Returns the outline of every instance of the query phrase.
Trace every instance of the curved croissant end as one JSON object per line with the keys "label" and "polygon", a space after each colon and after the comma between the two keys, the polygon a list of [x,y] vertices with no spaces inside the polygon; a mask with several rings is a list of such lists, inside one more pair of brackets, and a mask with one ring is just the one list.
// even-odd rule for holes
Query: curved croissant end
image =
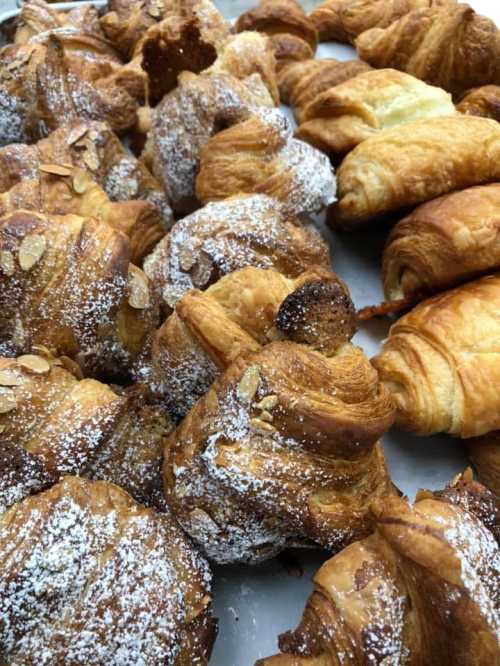
{"label": "curved croissant end", "polygon": [[474,438],[467,441],[467,446],[470,459],[477,472],[479,480],[493,492],[498,497],[500,497],[500,432],[496,431],[479,438]]}
{"label": "curved croissant end", "polygon": [[457,110],[462,113],[483,117],[490,118],[500,122],[500,85],[485,85],[468,92],[457,105]]}

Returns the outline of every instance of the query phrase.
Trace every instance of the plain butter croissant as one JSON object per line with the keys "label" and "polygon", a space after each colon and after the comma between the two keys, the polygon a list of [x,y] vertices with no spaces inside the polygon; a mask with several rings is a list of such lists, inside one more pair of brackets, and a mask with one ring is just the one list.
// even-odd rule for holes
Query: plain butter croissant
{"label": "plain butter croissant", "polygon": [[397,424],[420,435],[444,432],[463,438],[478,436],[500,428],[500,317],[500,275],[495,275],[464,285],[423,302],[391,326],[389,335],[380,352],[373,361],[385,386],[391,391],[397,410]]}
{"label": "plain butter croissant", "polygon": [[383,69],[364,72],[317,95],[301,112],[301,122],[296,132],[296,136],[319,148],[331,156],[339,157],[352,150],[355,146],[386,128],[391,128],[419,119],[454,115],[456,111],[449,94],[442,89],[430,86],[411,76],[392,69]]}
{"label": "plain butter croissant", "polygon": [[0,516],[0,660],[11,665],[50,666],[57,664],[108,664],[114,666],[133,664],[188,666],[207,664],[216,631],[216,625],[210,610],[211,575],[207,563],[195,550],[170,517],[139,505],[119,487],[104,481],[94,482],[76,477],[67,476],[53,488],[18,503]]}
{"label": "plain butter croissant", "polygon": [[493,184],[470,188],[443,196],[419,206],[407,217],[396,224],[389,236],[383,254],[383,272],[384,292],[387,300],[405,299],[411,302],[424,296],[450,288],[469,279],[500,269],[500,184]]}
{"label": "plain butter croissant", "polygon": [[458,115],[451,117],[423,119],[385,130],[361,143],[345,158],[337,172],[338,203],[329,209],[329,221],[334,227],[353,228],[390,213],[434,198],[451,191],[463,189],[472,185],[494,182],[500,180],[500,124],[492,120],[470,116]]}
{"label": "plain butter croissant", "polygon": [[374,28],[359,35],[355,43],[360,58],[375,67],[391,67],[404,71],[433,85],[440,86],[457,97],[474,87],[490,84],[500,84],[500,32],[493,21],[475,13],[470,6],[463,4],[446,4],[442,6],[433,6],[427,9],[419,9],[409,12],[386,28]]}
{"label": "plain butter croissant", "polygon": [[404,499],[389,497],[375,502],[372,510],[376,533],[351,545],[323,565],[314,577],[314,590],[309,598],[300,624],[296,630],[282,635],[279,640],[281,655],[259,660],[255,666],[364,666],[368,664],[444,666],[486,666],[497,662],[499,632],[498,597],[500,554],[495,538],[500,522],[499,508],[492,494],[479,484],[470,480],[466,473],[441,492],[420,491],[413,507]]}
{"label": "plain butter croissant", "polygon": [[500,122],[500,85],[485,85],[468,92],[460,101],[456,108],[460,112],[467,114],[472,115],[490,118]]}

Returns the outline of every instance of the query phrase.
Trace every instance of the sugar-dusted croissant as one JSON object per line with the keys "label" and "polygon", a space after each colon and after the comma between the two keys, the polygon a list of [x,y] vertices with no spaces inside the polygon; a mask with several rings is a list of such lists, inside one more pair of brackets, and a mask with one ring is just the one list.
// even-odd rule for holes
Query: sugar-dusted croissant
{"label": "sugar-dusted croissant", "polygon": [[490,84],[500,84],[500,32],[493,21],[475,13],[472,8],[464,4],[445,3],[445,5],[411,11],[387,27],[367,30],[358,37],[355,43],[360,58],[375,67],[391,67],[405,71],[433,85],[441,87],[457,96],[474,87]]}
{"label": "sugar-dusted croissant", "polygon": [[130,263],[130,247],[127,237],[110,226],[97,221],[72,215],[54,216],[25,211],[19,211],[0,219],[0,354],[8,356],[29,353],[35,345],[44,345],[52,351],[74,358],[89,375],[123,377],[132,361],[142,348],[144,339],[158,324],[158,308],[143,271]]}
{"label": "sugar-dusted croissant", "polygon": [[309,59],[307,60],[287,63],[278,73],[278,82],[280,95],[282,102],[292,107],[298,123],[302,122],[302,115],[305,108],[321,93],[350,79],[363,72],[371,70],[370,66],[358,60],[339,61],[334,59]]}
{"label": "sugar-dusted croissant", "polygon": [[210,558],[218,562],[257,561],[271,556],[294,541],[308,539],[330,548],[337,548],[370,531],[367,512],[370,501],[392,490],[381,447],[375,442],[392,423],[393,409],[388,394],[380,385],[376,374],[361,350],[347,343],[328,356],[308,346],[290,342],[273,342],[254,354],[239,357],[196,404],[167,441],[164,458],[164,484],[167,502],[182,525]]}
{"label": "sugar-dusted croissant", "polygon": [[16,20],[15,25],[14,44],[26,44],[35,37],[53,30],[64,28],[67,33],[73,30],[102,39],[104,35],[99,24],[99,17],[97,9],[89,4],[83,4],[66,12],[59,11],[44,0],[25,0],[22,5],[22,9]]}
{"label": "sugar-dusted croissant", "polygon": [[199,170],[196,180],[196,196],[204,203],[221,200],[237,194],[262,193],[277,198],[292,215],[305,215],[318,212],[335,200],[335,180],[331,166],[326,156],[305,142],[294,138],[291,125],[279,109],[258,109],[252,116],[213,136],[201,150]]}
{"label": "sugar-dusted croissant", "polygon": [[166,305],[172,309],[179,299],[190,289],[204,290],[223,276],[233,271],[249,266],[264,268],[273,268],[289,278],[294,278],[313,266],[329,268],[329,248],[314,227],[298,224],[298,220],[288,215],[279,201],[264,195],[234,197],[220,202],[212,203],[176,223],[169,234],[159,242],[154,251],[144,262],[144,270],[150,279],[151,285],[160,295]]}
{"label": "sugar-dusted croissant", "polygon": [[161,485],[161,468],[163,441],[171,429],[170,421],[158,408],[149,404],[146,393],[138,387],[127,389],[118,394],[106,385],[92,379],[82,379],[78,366],[67,357],[53,358],[46,349],[37,348],[38,353],[10,359],[0,357],[0,434],[1,446],[0,513],[17,501],[54,483],[64,474],[75,474],[112,481],[130,492],[137,501],[161,509],[165,507]]}
{"label": "sugar-dusted croissant", "polygon": [[183,418],[197,399],[205,393],[218,375],[222,372],[239,356],[255,351],[271,340],[286,338],[310,344],[316,349],[331,351],[350,339],[355,331],[354,308],[346,287],[336,275],[322,268],[308,270],[295,279],[288,278],[275,270],[248,267],[224,276],[204,292],[192,289],[179,300],[173,313],[154,334],[150,348],[139,362],[135,371],[138,380],[147,383],[151,390],[161,399],[169,413],[176,419]]}
{"label": "sugar-dusted croissant", "polygon": [[480,481],[494,493],[498,497],[500,497],[500,431],[495,431],[481,437],[471,439],[467,441],[467,447],[470,459],[476,470]]}
{"label": "sugar-dusted croissant", "polygon": [[460,112],[472,115],[491,118],[500,122],[500,85],[486,85],[468,92],[460,101],[456,108]]}
{"label": "sugar-dusted croissant", "polygon": [[279,68],[284,63],[288,61],[298,61],[313,58],[317,47],[318,37],[316,30],[297,0],[260,0],[259,4],[241,15],[236,24],[236,31],[255,30],[267,33],[271,39]]}
{"label": "sugar-dusted croissant", "polygon": [[89,173],[92,177],[106,192],[112,201],[145,200],[156,209],[165,228],[169,228],[172,223],[172,213],[166,196],[160,185],[143,163],[126,151],[120,141],[105,123],[76,120],[53,132],[46,138],[33,145],[13,144],[0,149],[0,192],[6,192],[14,186],[27,180],[36,180],[42,177],[40,167],[54,171],[58,170],[67,173],[69,167],[77,167]]}
{"label": "sugar-dusted croissant", "polygon": [[500,269],[500,236],[498,232],[500,225],[500,184],[493,184],[475,187],[442,196],[418,207],[407,217],[396,224],[388,238],[383,255],[383,275],[385,298],[389,300],[407,299],[411,302],[426,295],[447,289],[467,280]]}
{"label": "sugar-dusted croissant", "polygon": [[136,504],[128,494],[113,484],[66,476],[62,481],[49,490],[19,502],[0,517],[0,658],[3,663],[48,666],[59,664],[136,664],[184,666],[207,664],[216,628],[210,609],[211,576],[207,563],[195,550],[170,517]]}
{"label": "sugar-dusted croissant", "polygon": [[395,21],[414,9],[451,5],[455,4],[455,0],[325,0],[311,12],[310,19],[316,28],[321,41],[335,41],[353,43],[355,38],[364,31],[374,27],[384,28],[389,26]]}
{"label": "sugar-dusted croissant", "polygon": [[465,438],[478,436],[500,428],[500,323],[498,315],[500,306],[500,276],[496,275],[471,282],[421,303],[394,324],[380,352],[373,361],[383,382],[391,392],[398,411],[397,420],[400,426],[421,435],[442,432]]}
{"label": "sugar-dusted croissant", "polygon": [[299,628],[280,636],[279,646],[283,654],[257,661],[256,666],[357,666],[368,664],[421,664],[427,666],[465,666],[494,664],[498,657],[498,594],[500,563],[499,549],[494,534],[500,522],[499,506],[490,492],[464,475],[441,492],[420,491],[413,507],[404,499],[389,497],[377,501],[372,508],[376,533],[351,545],[324,564],[314,577],[314,590],[309,598]]}
{"label": "sugar-dusted croissant", "polygon": [[454,190],[459,190],[473,185],[500,181],[500,124],[488,119],[462,115],[451,117],[423,119],[385,130],[361,143],[345,158],[337,172],[338,203],[329,209],[329,221],[334,227],[353,228],[388,214],[429,200]]}
{"label": "sugar-dusted croissant", "polygon": [[390,128],[419,119],[454,115],[456,111],[450,95],[440,88],[430,86],[410,75],[391,69],[382,69],[361,73],[346,81],[319,94],[301,111],[301,122],[295,135],[338,159],[361,142],[375,135],[383,129]]}
{"label": "sugar-dusted croissant", "polygon": [[182,214],[192,212],[198,205],[195,195],[195,180],[199,165],[199,153],[213,134],[247,116],[258,106],[262,104],[273,106],[273,102],[259,75],[254,83],[260,83],[260,94],[256,94],[255,87],[224,72],[215,72],[198,75],[185,71],[179,78],[177,88],[167,95],[153,111],[151,128],[143,155],[143,160],[162,184],[175,211]]}

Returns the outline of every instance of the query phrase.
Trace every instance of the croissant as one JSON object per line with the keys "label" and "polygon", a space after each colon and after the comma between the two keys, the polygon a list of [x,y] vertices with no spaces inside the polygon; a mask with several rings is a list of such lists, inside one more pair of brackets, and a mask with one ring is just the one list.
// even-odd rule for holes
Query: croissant
{"label": "croissant", "polygon": [[500,497],[500,431],[495,431],[480,437],[467,440],[467,447],[470,459],[477,473],[479,480],[483,484],[498,497]]}
{"label": "croissant", "polygon": [[224,276],[204,292],[192,289],[179,300],[174,311],[153,335],[151,346],[145,353],[145,359],[138,363],[135,372],[137,379],[148,384],[153,393],[160,397],[168,412],[177,420],[185,416],[196,400],[206,392],[217,376],[239,356],[258,350],[260,346],[280,337],[310,344],[322,351],[331,351],[350,339],[355,332],[354,309],[346,287],[338,277],[322,268],[307,271],[295,279],[291,279],[274,270],[248,267]]}
{"label": "croissant", "polygon": [[464,438],[475,437],[500,428],[500,408],[498,388],[500,379],[499,345],[500,341],[500,322],[498,316],[500,304],[500,275],[494,275],[462,286],[425,301],[417,306],[393,325],[380,353],[373,361],[383,382],[391,391],[398,412],[397,424],[420,435],[442,432]]}
{"label": "croissant", "polygon": [[279,109],[259,109],[249,118],[213,136],[201,150],[199,170],[196,180],[196,196],[202,203],[226,199],[232,195],[257,193],[266,194],[279,200],[291,214],[300,216],[318,212],[335,200],[335,180],[331,166],[326,156],[306,143],[293,138],[292,127]]}
{"label": "croissant", "polygon": [[[69,168],[75,167],[87,173],[101,186],[112,201],[145,200],[156,210],[163,227],[168,228],[172,225],[173,219],[168,200],[160,185],[143,163],[127,152],[117,137],[105,123],[79,121],[78,119],[53,132],[46,138],[33,145],[13,144],[0,149],[0,193],[5,192],[25,181],[43,179],[44,189],[49,182],[55,186],[59,183],[50,176],[41,174],[58,171],[67,174]],[[54,202],[54,205],[62,206],[62,202]],[[97,215],[95,209],[91,215]],[[83,180],[80,173],[79,179]]]}
{"label": "croissant", "polygon": [[264,268],[273,268],[288,278],[295,278],[312,266],[328,268],[330,263],[328,246],[313,226],[295,224],[297,220],[287,214],[283,206],[276,200],[263,195],[233,197],[224,201],[209,204],[198,211],[176,223],[169,234],[159,242],[154,251],[144,262],[144,270],[152,285],[168,308],[174,308],[178,300],[191,289],[203,290],[228,273],[249,266]]}
{"label": "croissant", "polygon": [[500,224],[500,183],[466,189],[462,191],[449,194],[419,206],[413,213],[396,224],[388,238],[383,255],[383,277],[386,300],[406,299],[410,302],[423,296],[441,291],[478,276],[500,269],[500,237],[497,231]]}
{"label": "croissant", "polygon": [[127,375],[129,365],[141,350],[146,336],[158,326],[158,308],[144,272],[130,262],[130,249],[127,237],[101,222],[72,215],[54,216],[25,211],[20,211],[0,219],[0,268],[2,275],[0,286],[0,355],[11,356],[28,353],[37,345],[42,345],[59,354],[68,356],[78,362],[87,374],[122,378]]}
{"label": "croissant", "polygon": [[374,28],[359,35],[355,43],[360,58],[375,67],[391,67],[404,71],[433,85],[443,88],[458,97],[470,88],[490,84],[500,84],[500,32],[493,21],[474,12],[472,8],[465,4],[451,5],[446,5],[412,11],[385,28]]}
{"label": "croissant", "polygon": [[469,92],[464,96],[456,107],[459,112],[482,117],[491,118],[500,122],[500,85],[486,85],[478,88]]}
{"label": "croissant", "polygon": [[419,119],[454,115],[456,111],[450,95],[441,89],[430,86],[409,75],[389,68],[361,73],[346,81],[319,94],[301,111],[301,122],[296,133],[297,137],[304,140],[333,157],[343,156],[361,142],[375,135],[385,128],[391,128]]}
{"label": "croissant", "polygon": [[389,497],[375,501],[372,511],[375,527],[374,534],[349,546],[324,564],[314,576],[314,590],[309,598],[299,628],[281,636],[279,642],[282,655],[260,660],[255,666],[325,666],[375,664],[424,664],[428,666],[460,666],[495,663],[498,656],[498,594],[500,555],[494,534],[499,522],[498,504],[492,494],[479,484],[462,477],[440,492],[420,491],[413,507],[404,499]]}
{"label": "croissant", "polygon": [[16,502],[57,482],[61,475],[70,473],[111,481],[126,489],[139,502],[164,510],[165,505],[161,488],[161,468],[163,440],[171,429],[170,423],[158,407],[149,404],[147,394],[139,387],[133,387],[117,393],[108,386],[93,379],[82,379],[78,366],[67,357],[55,358],[44,348],[37,348],[38,354],[24,355],[14,359],[0,358],[0,430],[2,441],[1,448],[0,513]]}
{"label": "croissant", "polygon": [[411,11],[416,9],[440,6],[454,5],[456,0],[325,0],[312,11],[309,17],[316,29],[321,41],[336,41],[350,43],[354,43],[354,39],[363,32],[371,28],[385,28]]}
{"label": "croissant", "polygon": [[224,72],[216,72],[199,75],[185,72],[180,75],[177,88],[167,95],[153,111],[151,128],[142,158],[145,163],[162,184],[175,211],[180,214],[191,213],[198,205],[195,195],[195,180],[199,165],[199,153],[213,134],[247,116],[260,104],[274,105],[260,77],[256,75],[261,87],[260,94],[255,94],[253,87]]}
{"label": "croissant", "polygon": [[304,109],[321,93],[372,68],[368,65],[359,60],[341,61],[333,59],[324,59],[318,60],[310,59],[302,61],[288,63],[279,70],[278,77],[279,92],[282,102],[292,107],[298,123],[302,122]]}
{"label": "croissant", "polygon": [[241,15],[236,23],[236,30],[239,32],[247,30],[256,30],[266,33],[270,36],[279,69],[283,63],[290,61],[298,61],[313,58],[318,42],[318,36],[316,30],[299,3],[295,0],[260,0],[259,4]]}
{"label": "croissant", "polygon": [[3,620],[0,629],[1,657],[4,663],[47,666],[55,664],[136,664],[184,666],[207,663],[216,630],[210,609],[211,576],[207,563],[194,549],[171,518],[136,504],[128,494],[113,484],[66,476],[62,481],[47,491],[19,502],[0,517],[0,610]]}
{"label": "croissant", "polygon": [[462,115],[452,117],[423,119],[385,130],[361,143],[345,158],[337,172],[338,203],[329,209],[329,222],[335,227],[351,229],[395,211],[424,202],[454,190],[459,190],[473,185],[498,181],[500,177],[500,124],[488,119]]}

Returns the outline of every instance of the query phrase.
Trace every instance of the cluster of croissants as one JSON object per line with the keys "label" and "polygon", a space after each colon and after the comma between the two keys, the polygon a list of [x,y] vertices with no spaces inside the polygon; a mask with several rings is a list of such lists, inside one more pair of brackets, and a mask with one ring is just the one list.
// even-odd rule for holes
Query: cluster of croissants
{"label": "cluster of croissants", "polygon": [[[26,0],[0,53],[0,665],[7,666],[193,666],[207,664],[218,629],[211,610],[211,573],[208,563],[258,563],[290,547],[323,547],[335,555],[319,570],[299,628],[280,637],[281,654],[257,662],[262,666],[491,666],[500,658],[500,32],[493,22],[454,0],[326,0],[308,16],[296,0],[263,0],[231,25],[209,0],[110,0],[102,12],[87,3],[63,13],[43,0]],[[380,439],[394,423],[418,435],[444,433],[466,440],[479,482],[468,469],[439,491],[420,491],[412,505],[391,482]],[[324,211],[334,231],[392,226],[382,256],[384,303],[356,312],[346,284],[331,270],[329,248],[313,216]],[[379,353],[371,362],[350,340],[369,316],[399,315]],[[319,40],[354,44],[360,60],[314,59]],[[293,109],[297,129],[279,108],[280,101]]]}

